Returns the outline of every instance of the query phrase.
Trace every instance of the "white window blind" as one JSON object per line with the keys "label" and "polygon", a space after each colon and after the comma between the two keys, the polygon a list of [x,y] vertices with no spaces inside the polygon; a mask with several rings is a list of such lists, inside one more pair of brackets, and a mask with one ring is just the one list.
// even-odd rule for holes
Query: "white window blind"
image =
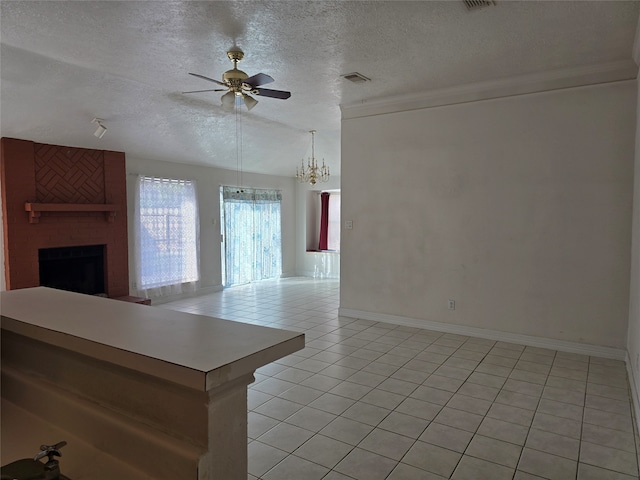
{"label": "white window blind", "polygon": [[151,297],[169,294],[181,293],[186,286],[193,290],[199,277],[198,264],[198,213],[195,182],[188,180],[181,180],[141,176],[138,177],[136,197],[136,270],[138,292]]}

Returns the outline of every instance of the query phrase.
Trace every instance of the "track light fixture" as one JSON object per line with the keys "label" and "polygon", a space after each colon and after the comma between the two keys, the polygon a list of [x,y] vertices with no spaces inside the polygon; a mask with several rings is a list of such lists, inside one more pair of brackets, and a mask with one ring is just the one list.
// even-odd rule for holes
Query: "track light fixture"
{"label": "track light fixture", "polygon": [[101,139],[104,135],[108,129],[101,123],[105,120],[103,120],[99,118],[94,118],[91,123],[94,123],[98,125],[96,130],[93,135]]}

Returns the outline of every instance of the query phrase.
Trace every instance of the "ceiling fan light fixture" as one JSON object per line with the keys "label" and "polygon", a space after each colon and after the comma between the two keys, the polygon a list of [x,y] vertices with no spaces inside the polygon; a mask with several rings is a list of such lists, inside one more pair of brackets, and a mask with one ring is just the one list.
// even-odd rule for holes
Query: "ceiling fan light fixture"
{"label": "ceiling fan light fixture", "polygon": [[246,106],[248,110],[251,110],[259,102],[249,95],[243,94],[243,99]]}
{"label": "ceiling fan light fixture", "polygon": [[232,109],[235,105],[235,94],[232,90],[228,92],[221,96],[221,102],[224,108],[228,109]]}
{"label": "ceiling fan light fixture", "polygon": [[100,139],[103,137],[107,130],[107,128],[101,123],[105,120],[99,118],[95,118],[90,122],[97,124],[97,128],[94,133],[94,137],[95,136]]}

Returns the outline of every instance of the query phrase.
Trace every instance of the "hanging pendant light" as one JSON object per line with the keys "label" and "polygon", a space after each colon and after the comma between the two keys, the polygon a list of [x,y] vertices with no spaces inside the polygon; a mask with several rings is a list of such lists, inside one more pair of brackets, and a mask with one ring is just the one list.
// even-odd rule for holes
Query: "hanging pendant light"
{"label": "hanging pendant light", "polygon": [[330,172],[323,159],[322,166],[319,166],[315,159],[314,144],[314,138],[315,130],[311,130],[310,132],[312,136],[312,154],[310,159],[308,159],[307,166],[304,165],[304,158],[302,161],[301,169],[296,168],[296,178],[301,183],[307,183],[314,185],[319,182],[323,183],[328,181],[330,176]]}

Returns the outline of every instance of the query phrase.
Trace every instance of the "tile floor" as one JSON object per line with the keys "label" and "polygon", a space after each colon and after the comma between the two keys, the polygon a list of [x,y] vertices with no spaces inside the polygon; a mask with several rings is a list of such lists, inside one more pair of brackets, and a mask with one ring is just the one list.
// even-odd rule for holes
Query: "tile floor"
{"label": "tile floor", "polygon": [[472,480],[533,479],[625,480],[638,479],[638,452],[625,366],[623,362],[338,316],[339,281],[294,278],[230,288],[218,293],[167,303],[161,307],[303,332],[307,335],[305,349],[259,369],[248,394],[249,480],[383,480]]}

